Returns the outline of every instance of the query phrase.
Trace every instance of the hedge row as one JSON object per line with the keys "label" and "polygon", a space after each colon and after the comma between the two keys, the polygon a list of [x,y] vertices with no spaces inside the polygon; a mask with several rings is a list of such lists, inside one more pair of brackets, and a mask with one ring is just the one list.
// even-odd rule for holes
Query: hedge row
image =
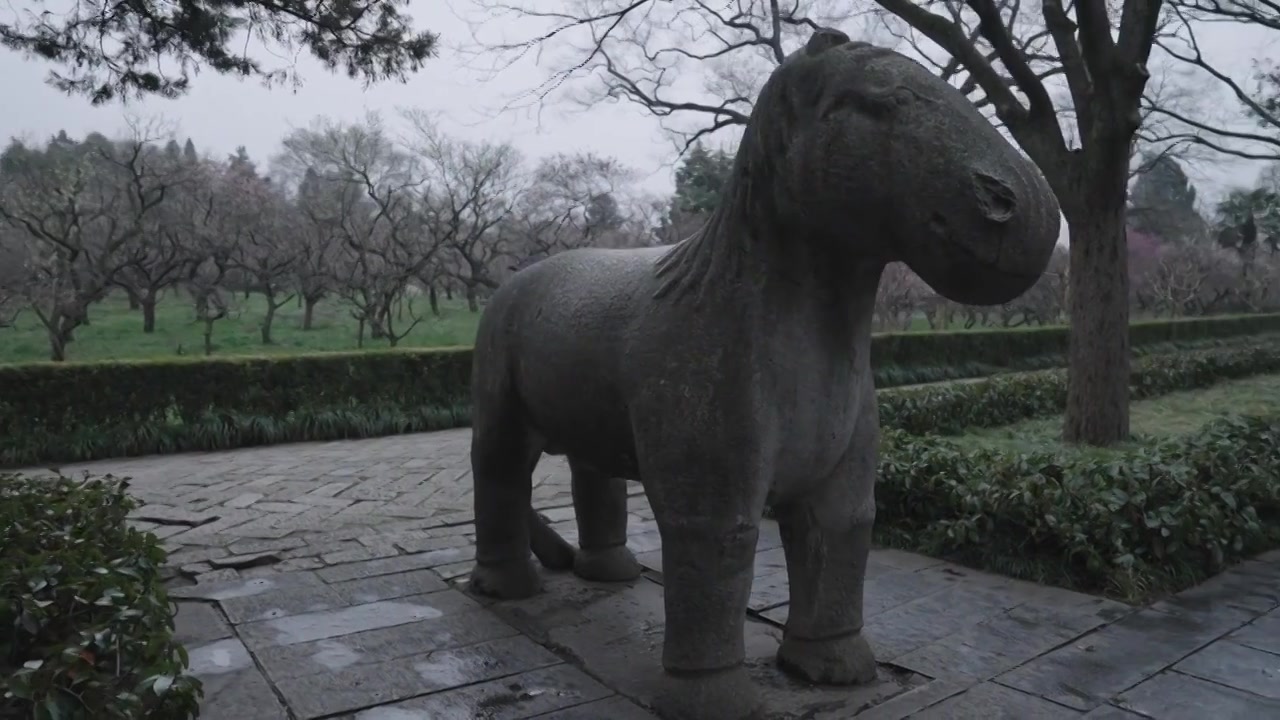
{"label": "hedge row", "polygon": [[469,422],[469,385],[471,354],[469,348],[440,350],[318,354],[278,358],[207,359],[0,366],[0,466],[17,466],[41,462],[68,462],[120,456],[221,449],[286,442],[330,440],[423,431],[462,426]]}
{"label": "hedge row", "polygon": [[[938,367],[955,364],[973,364],[1005,368],[1035,357],[1050,356],[1062,361],[1068,351],[1068,329],[1065,325],[1039,328],[930,332],[914,332],[878,335],[873,338],[872,359],[877,367]],[[1178,343],[1280,332],[1280,314],[1254,314],[1173,320],[1153,320],[1133,322],[1130,327],[1130,344],[1134,349],[1165,343]]]}
{"label": "hedge row", "polygon": [[1237,561],[1280,544],[1280,413],[1268,417],[1224,418],[1211,423],[1198,434],[1104,457],[1048,452],[1025,454],[984,447],[973,449],[937,436],[887,430],[881,451],[877,492],[877,534],[880,542],[1019,577],[1137,601],[1192,585]]}
{"label": "hedge row", "polygon": [[[997,427],[1033,417],[1057,413],[1065,410],[1067,398],[1067,374],[1064,369],[992,377],[978,382],[884,390],[878,396],[882,426],[915,434],[957,434],[971,427]],[[1249,346],[1145,357],[1135,362],[1131,370],[1131,398],[1136,400],[1213,385],[1221,380],[1280,372],[1280,345],[1273,342]]]}
{"label": "hedge row", "polygon": [[185,673],[189,663],[185,649],[174,641],[174,615],[160,574],[166,555],[155,535],[131,529],[125,518],[135,505],[122,481],[107,477],[80,482],[67,478],[29,478],[0,474],[0,629],[0,718],[88,720],[181,720],[196,716],[203,689],[199,680]]}
{"label": "hedge row", "polygon": [[[296,441],[322,441],[464,427],[469,421],[470,348],[339,353],[276,357],[0,365],[0,466],[82,461],[108,457],[222,449]],[[975,343],[974,338],[989,337],[1000,351],[988,352],[981,343],[965,345],[970,353],[991,360],[1002,355],[1004,367],[1042,367],[1062,360],[1051,355],[1025,353],[1051,346],[1054,341],[1021,345],[1011,337],[1066,338],[1062,328],[994,332],[928,333],[876,336],[877,348],[893,347],[900,362],[911,360],[912,338],[934,338],[943,348],[949,343]],[[1134,338],[1146,350],[1213,346],[1253,339],[1231,333],[1266,330],[1270,315],[1134,324]],[[881,387],[933,380],[967,372],[998,372],[997,365],[966,365],[962,353],[948,366],[878,366],[876,373]],[[890,416],[902,415],[907,426],[935,428],[944,413],[927,411],[934,418],[912,419],[895,405],[887,411]],[[942,403],[966,417],[973,415],[968,393]],[[898,404],[917,402],[906,395]]]}

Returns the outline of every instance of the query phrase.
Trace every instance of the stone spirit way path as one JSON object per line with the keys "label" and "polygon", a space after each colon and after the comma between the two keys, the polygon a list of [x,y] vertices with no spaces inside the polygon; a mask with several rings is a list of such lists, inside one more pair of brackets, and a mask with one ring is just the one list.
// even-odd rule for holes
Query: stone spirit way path
{"label": "stone spirit way path", "polygon": [[[172,552],[178,631],[191,653],[192,671],[206,683],[203,720],[455,720],[483,719],[634,720],[653,717],[644,708],[658,670],[663,622],[659,538],[647,503],[637,487],[633,495],[630,544],[648,568],[643,578],[621,586],[597,585],[549,574],[547,593],[526,601],[486,604],[459,591],[474,554],[468,430],[356,441],[280,446],[217,453],[115,460],[62,469],[132,477],[135,495],[147,502],[135,521],[165,538]],[[1065,718],[1186,720],[1280,718],[1280,552],[1254,559],[1171,599],[1143,608],[989,575],[924,557],[890,550],[874,551],[868,580],[866,630],[882,662],[878,682],[852,691],[805,687],[787,680],[771,664],[787,614],[785,565],[775,524],[766,523],[760,542],[747,634],[749,664],[766,697],[771,719],[930,718],[939,720]],[[535,475],[534,501],[570,538],[575,534],[566,466],[548,458]]]}

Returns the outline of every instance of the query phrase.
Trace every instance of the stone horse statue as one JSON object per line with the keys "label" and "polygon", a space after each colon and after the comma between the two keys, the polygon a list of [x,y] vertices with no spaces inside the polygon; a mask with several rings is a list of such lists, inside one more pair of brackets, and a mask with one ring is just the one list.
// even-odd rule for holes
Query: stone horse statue
{"label": "stone horse statue", "polygon": [[[1059,233],[1059,205],[1039,171],[1001,136],[959,92],[904,55],[822,29],[771,74],[754,107],[719,206],[702,230],[674,246],[637,249],[579,249],[544,259],[515,274],[493,296],[480,322],[473,365],[473,469],[478,553],[469,588],[478,594],[510,599],[530,596],[542,588],[530,551],[545,565],[599,581],[634,580],[641,568],[626,547],[626,478],[642,482],[661,534],[666,619],[659,712],[669,717],[736,720],[759,712],[759,697],[744,668],[744,625],[762,510],[770,504],[780,525],[790,584],[790,613],[776,660],[784,671],[817,684],[859,684],[876,678],[876,660],[862,632],[864,580],[874,521],[878,417],[869,356],[873,306],[882,269],[901,260],[941,295],[960,303],[986,305],[1010,301],[1031,287],[1046,267]],[[542,454],[568,456],[581,549],[570,548],[531,508],[531,473]]]}

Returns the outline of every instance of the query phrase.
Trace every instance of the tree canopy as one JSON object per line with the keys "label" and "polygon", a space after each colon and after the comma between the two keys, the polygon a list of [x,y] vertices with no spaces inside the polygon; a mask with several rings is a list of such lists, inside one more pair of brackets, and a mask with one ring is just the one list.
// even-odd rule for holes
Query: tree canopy
{"label": "tree canopy", "polygon": [[87,0],[73,0],[64,12],[46,8],[46,0],[35,0],[40,7],[18,12],[15,21],[0,23],[0,44],[59,66],[50,72],[49,83],[67,93],[88,97],[94,105],[115,99],[151,95],[175,98],[189,90],[191,75],[206,67],[220,73],[257,78],[271,83],[298,77],[292,67],[269,67],[248,54],[246,40],[252,38],[271,47],[273,56],[284,57],[301,48],[332,70],[343,69],[348,76],[369,82],[404,78],[436,54],[438,35],[428,31],[413,31],[412,18],[400,10],[408,0],[346,0],[334,4],[317,0],[135,0],[107,5]]}

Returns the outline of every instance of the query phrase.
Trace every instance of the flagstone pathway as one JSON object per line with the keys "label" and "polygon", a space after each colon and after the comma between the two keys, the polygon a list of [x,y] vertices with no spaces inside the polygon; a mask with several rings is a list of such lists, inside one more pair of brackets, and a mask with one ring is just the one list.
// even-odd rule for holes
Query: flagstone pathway
{"label": "flagstone pathway", "polygon": [[[366,440],[280,446],[201,454],[112,460],[61,469],[131,477],[133,494],[146,502],[135,522],[165,538],[171,553],[178,632],[207,691],[201,720],[471,720],[642,720],[655,690],[663,625],[660,544],[651,511],[637,485],[633,487],[630,543],[647,568],[644,578],[623,585],[600,585],[549,573],[546,593],[522,602],[489,603],[461,591],[474,554],[468,429]],[[769,718],[793,720],[930,718],[939,720],[1069,718],[1186,720],[1280,718],[1280,551],[1254,559],[1177,596],[1144,608],[982,573],[918,555],[888,550],[874,551],[868,579],[865,628],[882,664],[877,682],[855,689],[809,687],[787,680],[771,663],[788,613],[785,565],[775,523],[767,522],[761,534],[746,632],[749,666],[766,699]],[[535,476],[534,501],[567,537],[575,536],[567,469],[562,461],[546,459]]]}

